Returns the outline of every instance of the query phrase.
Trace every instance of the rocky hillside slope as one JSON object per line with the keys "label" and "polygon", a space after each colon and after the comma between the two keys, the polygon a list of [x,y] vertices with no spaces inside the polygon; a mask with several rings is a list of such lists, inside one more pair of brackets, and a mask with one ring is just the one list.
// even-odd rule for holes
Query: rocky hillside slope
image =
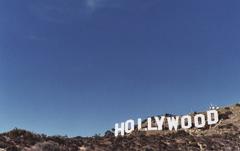
{"label": "rocky hillside slope", "polygon": [[153,151],[168,150],[170,151],[187,150],[197,151],[206,150],[240,151],[240,104],[235,105],[218,109],[220,121],[216,125],[199,129],[195,128],[186,130],[178,130],[177,132],[163,131],[140,132],[136,131],[129,135],[115,138],[111,131],[107,131],[104,136],[84,137],[77,137],[71,138],[60,136],[48,136],[41,134],[35,134],[25,130],[15,129],[9,132],[0,134],[0,151]]}

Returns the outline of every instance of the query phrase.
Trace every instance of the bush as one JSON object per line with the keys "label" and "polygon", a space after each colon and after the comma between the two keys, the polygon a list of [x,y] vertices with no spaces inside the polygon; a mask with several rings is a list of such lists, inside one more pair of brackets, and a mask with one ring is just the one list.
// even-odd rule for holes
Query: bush
{"label": "bush", "polygon": [[101,138],[101,134],[95,134],[93,137],[96,139],[100,139]]}
{"label": "bush", "polygon": [[104,136],[107,137],[113,137],[114,135],[114,133],[108,130],[108,131],[105,132]]}
{"label": "bush", "polygon": [[51,141],[55,142],[59,144],[65,144],[67,139],[67,137],[60,136],[56,135],[57,136],[52,136],[47,138],[47,141]]}
{"label": "bush", "polygon": [[227,110],[230,110],[230,107],[226,107],[223,109]]}
{"label": "bush", "polygon": [[223,128],[229,129],[233,127],[234,125],[231,123],[223,125],[221,125],[219,127],[219,129],[225,129]]}
{"label": "bush", "polygon": [[39,143],[35,145],[31,148],[31,151],[61,151],[60,146],[56,143],[49,141],[47,142]]}
{"label": "bush", "polygon": [[14,146],[10,147],[9,147],[5,150],[8,151],[22,151],[20,149]]}
{"label": "bush", "polygon": [[229,115],[234,114],[230,111],[227,111],[227,112],[219,114],[219,119],[229,119]]}

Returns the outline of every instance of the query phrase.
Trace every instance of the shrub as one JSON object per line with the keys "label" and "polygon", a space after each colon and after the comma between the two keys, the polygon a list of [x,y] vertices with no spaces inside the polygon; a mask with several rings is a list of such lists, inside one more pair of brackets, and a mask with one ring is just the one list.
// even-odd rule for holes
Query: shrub
{"label": "shrub", "polygon": [[60,146],[58,144],[51,141],[49,141],[47,142],[39,143],[35,145],[31,148],[31,151],[61,151]]}
{"label": "shrub", "polygon": [[101,138],[101,134],[95,134],[93,137],[96,139],[100,139]]}
{"label": "shrub", "polygon": [[234,114],[230,111],[227,111],[227,112],[219,114],[219,119],[229,119],[229,115]]}
{"label": "shrub", "polygon": [[20,149],[14,146],[10,147],[9,147],[5,150],[8,151],[22,151]]}
{"label": "shrub", "polygon": [[230,110],[230,107],[226,107],[223,109]]}
{"label": "shrub", "polygon": [[108,130],[108,131],[105,132],[104,136],[107,137],[113,137],[114,135],[114,133],[113,132]]}

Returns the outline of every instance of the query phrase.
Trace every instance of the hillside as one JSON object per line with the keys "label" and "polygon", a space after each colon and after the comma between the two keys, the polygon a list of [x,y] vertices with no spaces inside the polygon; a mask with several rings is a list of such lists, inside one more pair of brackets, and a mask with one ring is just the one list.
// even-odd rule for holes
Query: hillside
{"label": "hillside", "polygon": [[235,105],[218,109],[219,115],[219,122],[215,125],[201,129],[194,128],[186,130],[170,131],[152,131],[148,132],[140,131],[135,131],[131,134],[123,137],[117,137],[116,139],[111,131],[107,131],[104,136],[82,137],[77,137],[71,138],[60,136],[47,136],[43,134],[36,134],[25,130],[17,129],[12,130],[12,131],[0,134],[0,151],[21,151],[19,150],[28,151],[85,151],[123,151],[150,151],[167,150],[171,151],[184,150],[190,150],[194,151],[203,150],[219,150],[240,151],[240,103]]}

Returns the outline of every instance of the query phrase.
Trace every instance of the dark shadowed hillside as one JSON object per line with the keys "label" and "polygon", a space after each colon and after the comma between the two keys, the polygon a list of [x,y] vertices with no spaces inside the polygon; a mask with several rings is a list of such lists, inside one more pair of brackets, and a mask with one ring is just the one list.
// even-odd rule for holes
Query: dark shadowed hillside
{"label": "dark shadowed hillside", "polygon": [[219,110],[219,117],[220,121],[215,125],[210,127],[206,127],[202,129],[197,129],[195,128],[187,130],[180,130],[176,132],[165,131],[161,131],[141,132],[136,131],[129,135],[122,137],[117,137],[116,139],[111,131],[107,131],[103,137],[99,136],[89,137],[77,137],[71,138],[59,136],[48,136],[41,134],[35,134],[25,130],[15,129],[9,132],[4,133],[0,134],[0,151],[21,151],[19,150],[28,151],[85,151],[83,150],[90,151],[152,151],[167,150],[171,151],[184,150],[190,150],[194,151],[203,150],[213,150],[240,151],[240,103],[232,106],[221,108]]}

